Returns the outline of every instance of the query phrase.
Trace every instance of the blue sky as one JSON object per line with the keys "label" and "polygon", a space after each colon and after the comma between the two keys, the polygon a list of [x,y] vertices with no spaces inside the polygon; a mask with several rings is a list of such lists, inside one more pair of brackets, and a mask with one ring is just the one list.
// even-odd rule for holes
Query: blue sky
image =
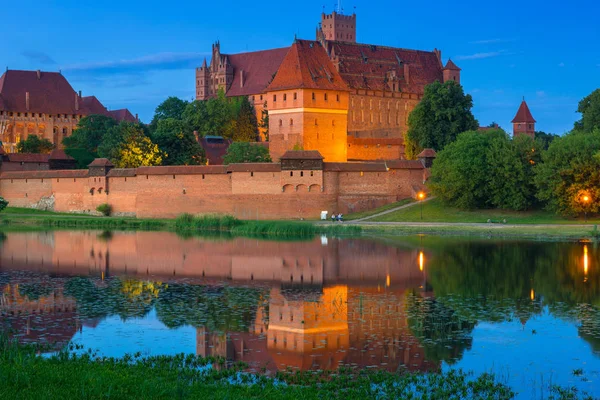
{"label": "blue sky", "polygon": [[[312,0],[297,3],[266,1],[255,3],[231,0],[224,6],[222,2],[188,1],[112,1],[84,2],[72,0],[3,3],[0,30],[0,68],[23,69],[62,70],[76,91],[81,89],[85,95],[94,94],[111,109],[127,107],[148,123],[157,104],[172,95],[191,100],[194,94],[194,69],[210,51],[212,41],[221,40],[222,52],[231,53],[289,46],[295,36],[312,39],[324,5],[330,12],[336,3]],[[462,68],[462,79],[465,90],[474,97],[474,114],[483,126],[495,121],[507,129],[524,95],[541,130],[557,133],[568,131],[579,116],[576,112],[578,100],[600,86],[600,24],[596,21],[600,6],[596,0],[579,0],[557,3],[535,0],[493,2],[469,0],[461,2],[400,2],[388,0],[343,2],[346,13],[356,7],[359,42],[427,50],[441,49],[444,60],[450,57]]]}

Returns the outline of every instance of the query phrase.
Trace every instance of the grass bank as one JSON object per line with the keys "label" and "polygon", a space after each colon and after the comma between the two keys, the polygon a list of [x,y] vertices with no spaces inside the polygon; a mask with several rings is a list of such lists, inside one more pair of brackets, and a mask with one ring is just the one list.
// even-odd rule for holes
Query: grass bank
{"label": "grass bank", "polygon": [[349,226],[340,224],[320,225],[302,221],[274,221],[240,220],[232,216],[224,215],[208,215],[194,216],[190,214],[183,214],[175,219],[140,219],[129,217],[104,217],[74,214],[56,213],[25,209],[12,210],[8,208],[9,212],[0,214],[0,226],[13,228],[76,229],[131,230],[154,230],[175,231],[184,235],[207,233],[226,233],[239,236],[257,237],[310,238],[318,234],[341,235],[359,235],[362,229],[357,226]]}
{"label": "grass bank", "polygon": [[[583,216],[579,218],[567,218],[542,210],[537,210],[521,212],[498,210],[481,210],[465,211],[450,207],[444,206],[439,199],[433,199],[422,204],[423,213],[422,211],[423,218],[421,220],[421,205],[416,204],[412,207],[407,208],[376,217],[368,221],[379,222],[433,222],[456,223],[485,223],[489,220],[500,222],[506,220],[506,224],[585,224]],[[600,224],[600,219],[596,218],[588,220],[588,224]],[[384,209],[373,210],[373,215],[377,212]]]}
{"label": "grass bank", "polygon": [[330,373],[279,373],[271,377],[243,372],[245,365],[237,364],[230,368],[224,368],[224,360],[211,358],[203,359],[190,356],[125,357],[121,359],[99,358],[89,354],[78,356],[65,351],[51,357],[40,357],[35,354],[37,350],[32,346],[23,347],[5,339],[0,345],[0,398],[7,399],[102,398],[126,399],[133,398],[155,399],[186,398],[236,399],[241,398],[280,399],[369,398],[435,398],[510,399],[515,395],[507,386],[496,381],[493,375],[485,374],[477,377],[458,371],[435,374],[394,374],[386,372],[355,371],[347,370]]}
{"label": "grass bank", "polygon": [[349,221],[355,220],[372,216],[385,211],[398,207],[409,204],[415,201],[412,199],[404,199],[397,202],[392,203],[370,210],[344,215],[344,220]]}

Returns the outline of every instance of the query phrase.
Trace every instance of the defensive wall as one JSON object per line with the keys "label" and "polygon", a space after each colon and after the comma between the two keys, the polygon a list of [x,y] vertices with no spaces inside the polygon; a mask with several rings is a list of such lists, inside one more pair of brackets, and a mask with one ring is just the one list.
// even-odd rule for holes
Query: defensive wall
{"label": "defensive wall", "polygon": [[57,212],[94,213],[98,205],[106,203],[112,205],[114,215],[126,215],[144,218],[172,218],[184,213],[227,213],[242,219],[317,219],[321,211],[349,213],[373,208],[413,196],[418,191],[423,189],[428,170],[422,161],[397,160],[384,162],[352,163],[324,163],[318,152],[301,151],[283,158],[280,163],[233,164],[226,166],[177,166],[143,167],[131,169],[115,169],[106,159],[97,159],[85,170],[11,171],[0,174],[0,193],[12,206],[52,210]]}

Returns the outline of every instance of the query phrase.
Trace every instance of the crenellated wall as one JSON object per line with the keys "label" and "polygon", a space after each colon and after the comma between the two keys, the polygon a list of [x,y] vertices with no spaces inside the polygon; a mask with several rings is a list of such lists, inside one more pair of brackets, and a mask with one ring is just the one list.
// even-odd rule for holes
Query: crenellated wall
{"label": "crenellated wall", "polygon": [[112,169],[104,176],[89,176],[88,170],[34,171],[5,172],[0,175],[0,195],[10,202],[10,206],[53,210],[57,212],[94,213],[98,204],[109,203],[115,215],[126,215],[144,218],[173,218],[183,213],[227,213],[243,219],[318,219],[321,211],[349,213],[365,210],[413,196],[416,190],[422,190],[426,170],[419,161],[404,161],[402,165],[388,165],[384,163],[324,163],[321,170],[282,170],[280,163],[248,164],[234,164],[227,166],[149,167],[133,169]]}

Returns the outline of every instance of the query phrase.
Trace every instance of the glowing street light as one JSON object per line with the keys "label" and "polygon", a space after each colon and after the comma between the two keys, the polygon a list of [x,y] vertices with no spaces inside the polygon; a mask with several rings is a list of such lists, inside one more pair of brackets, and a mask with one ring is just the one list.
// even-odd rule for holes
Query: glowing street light
{"label": "glowing street light", "polygon": [[426,194],[422,191],[417,194],[417,197],[420,203],[420,217],[422,221],[423,219],[423,201],[426,197]]}
{"label": "glowing street light", "polygon": [[587,195],[583,195],[581,199],[584,205],[584,217],[586,224],[587,222],[587,215],[588,205],[590,201],[590,197]]}

